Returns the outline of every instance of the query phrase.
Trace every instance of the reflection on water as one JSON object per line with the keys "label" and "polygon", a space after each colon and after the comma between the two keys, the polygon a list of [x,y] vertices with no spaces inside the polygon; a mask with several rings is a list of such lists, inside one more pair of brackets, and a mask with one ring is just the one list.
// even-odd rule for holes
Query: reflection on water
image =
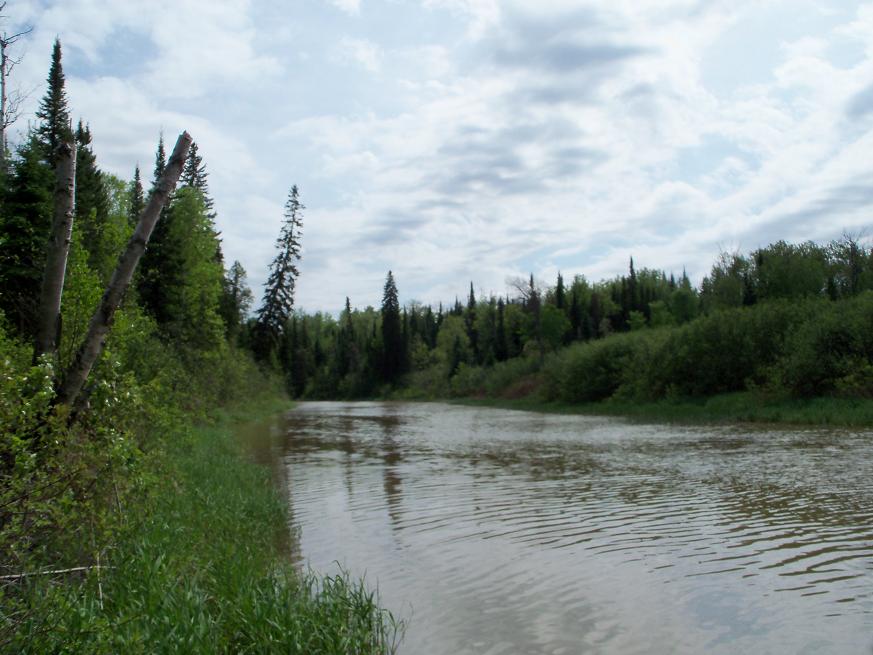
{"label": "reflection on water", "polygon": [[647,426],[589,417],[555,416],[430,404],[352,403],[305,403],[288,415],[267,453],[280,467],[291,507],[293,548],[316,569],[332,572],[338,564],[378,585],[384,605],[411,620],[401,653],[475,653],[870,652],[873,636],[873,437],[868,433]]}

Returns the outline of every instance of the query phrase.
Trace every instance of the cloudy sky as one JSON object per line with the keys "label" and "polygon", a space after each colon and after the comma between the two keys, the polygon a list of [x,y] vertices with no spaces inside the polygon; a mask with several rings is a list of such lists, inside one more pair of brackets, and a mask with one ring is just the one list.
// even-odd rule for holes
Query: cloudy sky
{"label": "cloudy sky", "polygon": [[533,273],[551,284],[558,270],[596,280],[622,273],[631,254],[637,265],[689,273],[697,282],[721,249],[746,251],[779,239],[823,241],[868,229],[873,210],[873,3],[832,0],[290,0],[65,0],[58,2],[9,0],[7,33],[26,23],[35,26],[12,81],[32,93],[30,112],[44,91],[52,39],[61,37],[71,112],[91,124],[100,165],[128,179],[137,161],[149,175],[160,130],[171,144],[182,128],[192,132],[208,167],[227,259],[244,263],[257,297],[271,259],[289,187],[296,183],[307,206],[297,304],[307,310],[338,310],[348,294],[355,305],[378,304],[387,269],[394,269],[402,300],[451,301],[473,282],[479,292],[503,293],[508,277]]}

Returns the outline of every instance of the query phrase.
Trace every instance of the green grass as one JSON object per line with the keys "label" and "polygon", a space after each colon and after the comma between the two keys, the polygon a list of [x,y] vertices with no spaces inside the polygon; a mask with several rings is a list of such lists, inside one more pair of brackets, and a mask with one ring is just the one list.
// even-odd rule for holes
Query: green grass
{"label": "green grass", "polygon": [[99,578],[95,569],[80,580],[67,576],[35,576],[0,590],[0,652],[28,653],[392,653],[403,626],[379,606],[374,594],[346,576],[324,577],[294,569],[280,553],[276,534],[286,526],[286,510],[265,469],[245,458],[234,435],[235,424],[280,406],[268,403],[239,415],[223,415],[211,426],[191,428],[173,440],[151,461],[138,506],[122,508],[128,522],[113,550],[105,554]]}
{"label": "green grass", "polygon": [[677,423],[770,423],[854,427],[873,427],[873,400],[830,398],[798,399],[772,399],[750,392],[715,395],[699,400],[667,400],[647,403],[629,402],[610,399],[602,402],[575,404],[542,401],[533,396],[516,399],[484,398],[455,399],[451,401],[458,404],[540,412],[591,415],[619,416],[642,420]]}

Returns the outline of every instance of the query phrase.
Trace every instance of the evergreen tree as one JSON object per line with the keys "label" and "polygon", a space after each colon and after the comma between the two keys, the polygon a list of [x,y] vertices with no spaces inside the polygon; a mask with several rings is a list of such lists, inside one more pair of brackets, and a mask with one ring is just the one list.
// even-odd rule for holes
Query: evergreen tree
{"label": "evergreen tree", "polygon": [[244,268],[239,261],[235,261],[224,276],[223,291],[220,298],[219,310],[225,325],[225,332],[228,340],[232,343],[236,340],[253,301],[253,295],[246,282],[247,274]]}
{"label": "evergreen tree", "polygon": [[198,147],[196,142],[192,142],[180,180],[180,184],[195,189],[201,193],[208,214],[213,220],[215,217],[214,206],[214,202],[210,196],[208,186],[208,174],[202,158],[199,154]]}
{"label": "evergreen tree", "polygon": [[52,222],[54,172],[42,158],[42,144],[32,134],[30,140],[19,149],[18,156],[14,163],[3,203],[3,214],[0,223],[0,310],[25,338],[34,336],[36,314],[45,259],[45,253]]}
{"label": "evergreen tree", "polygon": [[477,309],[473,283],[471,280],[467,306],[464,315],[464,321],[466,329],[473,355],[474,361],[479,362],[478,336],[476,326],[476,311]]}
{"label": "evergreen tree", "polygon": [[302,225],[302,213],[305,207],[300,201],[298,187],[293,185],[285,205],[285,219],[276,242],[278,253],[271,264],[261,306],[257,311],[257,325],[261,343],[258,355],[263,358],[273,349],[292,313],[296,280],[299,274],[296,262],[300,260],[300,241]]}
{"label": "evergreen tree", "polygon": [[382,323],[382,343],[383,347],[382,368],[382,375],[384,380],[391,384],[395,383],[403,372],[402,368],[405,357],[398,293],[392,272],[389,270],[385,284],[381,309]]}
{"label": "evergreen tree", "polygon": [[62,57],[60,40],[56,38],[53,47],[51,63],[47,79],[48,87],[45,95],[41,101],[35,116],[41,120],[36,132],[40,142],[44,159],[53,167],[55,163],[55,150],[62,141],[71,139],[70,119],[65,90],[65,79],[61,61]]}
{"label": "evergreen tree", "polygon": [[140,167],[137,165],[135,169],[134,178],[131,184],[129,194],[129,223],[132,227],[136,225],[140,215],[145,206],[145,202],[144,191],[141,180]]}
{"label": "evergreen tree", "polygon": [[345,308],[340,319],[340,328],[337,335],[336,360],[337,375],[340,379],[354,370],[355,364],[354,360],[355,356],[355,334],[349,297],[346,297]]}
{"label": "evergreen tree", "polygon": [[565,291],[563,278],[560,272],[558,274],[555,295],[555,305],[558,309],[563,310],[565,305]]}
{"label": "evergreen tree", "polygon": [[508,357],[508,346],[505,321],[505,304],[502,297],[497,300],[497,319],[495,343],[495,357],[497,361],[505,361]]}
{"label": "evergreen tree", "polygon": [[[165,207],[161,212],[139,266],[139,276],[137,284],[139,298],[145,310],[160,324],[166,323],[169,318],[166,313],[166,279],[170,273],[165,250],[168,242],[169,222],[169,210]],[[166,166],[166,156],[163,137],[161,132],[156,153],[152,189],[161,177]]]}
{"label": "evergreen tree", "polygon": [[102,174],[96,164],[96,158],[91,148],[92,136],[89,128],[80,120],[76,130],[75,137],[77,144],[75,220],[81,229],[85,247],[88,253],[88,263],[90,268],[97,273],[105,283],[114,269],[118,254],[104,238],[111,232],[108,228],[110,199]]}

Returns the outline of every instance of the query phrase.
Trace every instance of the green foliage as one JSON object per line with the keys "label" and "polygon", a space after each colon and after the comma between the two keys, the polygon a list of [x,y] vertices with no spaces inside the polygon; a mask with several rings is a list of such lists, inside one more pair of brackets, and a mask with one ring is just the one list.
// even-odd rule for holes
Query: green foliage
{"label": "green foliage", "polygon": [[391,271],[389,271],[385,282],[381,312],[382,360],[382,372],[383,380],[390,385],[396,383],[400,375],[404,372],[406,356],[401,324],[400,307],[397,288]]}
{"label": "green foliage", "polygon": [[75,138],[78,145],[76,171],[75,223],[82,234],[89,256],[88,262],[92,270],[98,273],[104,283],[108,281],[113,271],[121,249],[121,236],[127,229],[127,216],[111,217],[109,191],[102,172],[98,169],[95,156],[91,148],[92,136],[88,127],[80,121],[76,131]]}
{"label": "green foliage", "polygon": [[213,227],[200,194],[192,189],[181,189],[176,195],[171,208],[169,228],[167,232],[168,241],[163,253],[166,265],[163,282],[165,326],[171,338],[186,346],[200,350],[211,350],[217,348],[224,338],[224,325],[219,314],[219,304],[224,272],[215,258],[217,244]]}
{"label": "green foliage", "polygon": [[81,230],[78,224],[74,223],[62,298],[60,342],[58,351],[61,370],[65,370],[72,362],[87,332],[91,317],[99,303],[103,292],[103,286],[98,276],[90,267],[88,253],[84,246]]}
{"label": "green foliage", "polygon": [[0,216],[0,308],[20,334],[29,337],[35,333],[34,326],[47,244],[51,227],[52,213],[52,193],[54,178],[51,168],[43,161],[40,146],[32,136],[19,150],[13,165],[11,177]]}
{"label": "green foliage", "polygon": [[82,579],[73,578],[60,586],[50,579],[30,579],[22,589],[7,587],[0,600],[4,607],[14,606],[19,613],[17,620],[4,625],[6,647],[14,652],[103,653],[185,652],[375,653],[392,652],[403,626],[378,607],[376,596],[344,575],[323,578],[311,573],[300,574],[289,564],[278,564],[275,534],[285,526],[284,507],[271,484],[268,471],[244,460],[228,428],[191,430],[176,429],[161,451],[147,460],[135,512],[126,512],[111,551],[105,553],[112,568],[91,571]]}
{"label": "green foliage", "polygon": [[257,311],[255,353],[261,361],[268,361],[278,348],[280,339],[291,316],[293,308],[296,279],[299,274],[297,264],[301,256],[301,247],[302,213],[305,207],[300,200],[298,188],[295,184],[291,189],[285,207],[285,219],[276,242],[277,255],[271,263],[262,302]]}
{"label": "green foliage", "polygon": [[61,142],[72,138],[70,126],[70,118],[65,89],[65,79],[62,66],[62,57],[60,40],[56,38],[53,45],[50,68],[47,79],[48,88],[40,104],[35,116],[41,120],[36,131],[41,147],[41,153],[44,160],[53,166],[55,162],[55,151]]}

